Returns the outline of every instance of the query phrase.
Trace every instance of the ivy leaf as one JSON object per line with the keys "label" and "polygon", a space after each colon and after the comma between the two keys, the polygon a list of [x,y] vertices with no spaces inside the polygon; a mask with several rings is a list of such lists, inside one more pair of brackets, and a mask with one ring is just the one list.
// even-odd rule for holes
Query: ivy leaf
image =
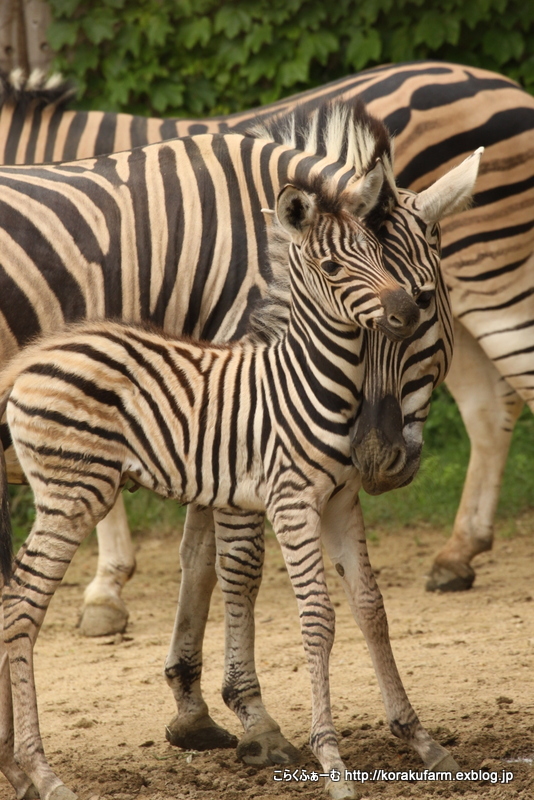
{"label": "ivy leaf", "polygon": [[153,107],[160,113],[165,112],[167,108],[177,108],[181,106],[183,102],[183,86],[174,81],[172,82],[166,82],[156,83],[156,85],[151,87],[151,99]]}
{"label": "ivy leaf", "polygon": [[60,51],[65,45],[73,46],[76,42],[80,24],[77,20],[69,22],[60,20],[53,20],[49,26],[47,32],[47,38],[51,48],[55,51]]}
{"label": "ivy leaf", "polygon": [[83,2],[83,0],[50,0],[50,4],[53,14],[56,19],[59,17],[64,16],[71,18],[74,13]]}
{"label": "ivy leaf", "polygon": [[211,36],[212,30],[212,25],[211,20],[207,17],[203,17],[181,24],[179,32],[179,39],[186,49],[190,50],[198,44],[206,46]]}
{"label": "ivy leaf", "polygon": [[382,44],[379,33],[374,29],[370,29],[364,33],[360,31],[356,31],[352,36],[349,44],[346,50],[346,57],[349,64],[357,70],[364,68],[370,61],[378,61],[381,54]]}
{"label": "ivy leaf", "polygon": [[252,22],[251,17],[244,9],[223,7],[216,13],[214,23],[214,29],[215,33],[219,33],[223,32],[228,38],[232,39],[242,31],[249,32]]}
{"label": "ivy leaf", "polygon": [[423,13],[418,23],[415,28],[414,37],[415,44],[425,43],[432,49],[437,49],[445,42],[445,30],[444,26],[445,18],[437,11],[432,10]]}
{"label": "ivy leaf", "polygon": [[95,13],[83,18],[82,25],[89,41],[97,45],[106,40],[113,39],[115,34],[116,18],[103,10],[101,13]]}

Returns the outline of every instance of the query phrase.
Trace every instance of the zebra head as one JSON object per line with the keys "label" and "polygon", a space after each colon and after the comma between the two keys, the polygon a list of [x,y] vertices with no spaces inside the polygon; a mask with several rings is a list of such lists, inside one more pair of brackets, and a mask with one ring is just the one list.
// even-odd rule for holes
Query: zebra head
{"label": "zebra head", "polygon": [[439,220],[448,215],[463,210],[471,197],[483,147],[420,194],[397,189],[397,201],[381,222],[377,235],[382,246],[386,269],[412,294],[420,312],[420,323],[413,335],[400,343],[388,341],[371,331],[367,338],[367,368],[362,401],[353,439],[353,460],[361,473],[363,486],[368,493],[377,494],[405,485],[413,479],[419,466],[423,439],[423,427],[429,412],[431,393],[446,377],[452,356],[453,338],[452,314],[448,294],[440,268],[440,241]]}
{"label": "zebra head", "polygon": [[286,185],[279,193],[276,206],[277,219],[291,238],[289,251],[292,279],[298,279],[315,305],[337,322],[348,326],[380,330],[393,341],[399,341],[413,335],[419,324],[420,312],[415,300],[384,267],[382,246],[374,233],[364,222],[364,218],[377,202],[384,178],[382,163],[378,161],[372,169],[339,194],[329,183],[320,179],[312,180],[305,189],[293,184]]}

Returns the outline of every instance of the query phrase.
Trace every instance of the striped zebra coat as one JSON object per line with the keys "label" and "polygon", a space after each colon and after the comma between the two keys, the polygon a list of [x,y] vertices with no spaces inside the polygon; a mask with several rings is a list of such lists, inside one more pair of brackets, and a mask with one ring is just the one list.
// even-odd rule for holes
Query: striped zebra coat
{"label": "striped zebra coat", "polygon": [[[3,270],[6,328],[1,339],[11,351],[25,343],[30,332],[53,328],[81,316],[121,315],[125,319],[153,319],[171,330],[218,337],[236,335],[272,273],[263,245],[265,232],[259,224],[247,227],[240,196],[248,197],[255,210],[269,204],[278,181],[310,172],[332,174],[341,189],[356,173],[366,175],[379,156],[390,187],[379,199],[380,216],[373,215],[385,260],[393,277],[429,312],[410,346],[385,349],[382,336],[370,334],[366,357],[369,363],[364,391],[370,403],[355,443],[355,456],[371,488],[384,489],[408,481],[417,468],[431,388],[445,376],[452,341],[448,306],[439,271],[437,218],[453,211],[471,189],[476,169],[462,166],[418,196],[394,189],[388,136],[357,107],[354,112],[324,118],[325,126],[306,137],[320,156],[248,137],[208,135],[87,162],[39,168],[16,168],[0,171],[0,186],[4,180],[4,251]],[[165,671],[178,703],[179,719],[169,726],[170,741],[181,744],[184,728],[189,746],[211,746],[230,737],[211,722],[200,692],[202,621],[214,575],[195,559],[201,532],[208,549],[213,547],[212,520],[196,510],[184,535],[182,592],[189,588],[196,602],[183,609],[192,635],[184,641],[175,636]],[[262,706],[249,639],[235,628],[227,663],[224,696],[246,727],[243,746],[254,763],[287,757],[288,744]],[[262,519],[241,516],[234,524],[242,537],[250,537],[258,557],[249,576],[248,599],[254,598],[261,570]],[[405,311],[384,298],[384,323],[397,328]],[[389,398],[400,404],[396,430],[382,431]],[[116,596],[116,576],[105,576]],[[24,242],[32,243],[32,259],[24,252]],[[365,620],[355,605],[354,614],[365,629]],[[396,713],[386,694],[385,699],[391,718]],[[189,532],[196,531],[195,545],[189,548]],[[192,582],[187,581],[192,559],[195,563]],[[203,228],[209,232],[200,248]],[[152,224],[149,232],[144,224],[148,216]],[[196,272],[192,271],[187,257],[195,262]],[[345,161],[332,160],[342,152]],[[428,220],[420,212],[427,205]],[[180,165],[179,179],[172,167]],[[388,670],[395,667],[391,656]]]}
{"label": "striped zebra coat", "polygon": [[[427,61],[378,67],[249,112],[201,120],[179,119],[162,120],[99,112],[76,112],[64,108],[61,89],[40,96],[5,86],[5,99],[0,114],[1,141],[5,143],[0,158],[7,163],[25,163],[81,157],[124,149],[181,135],[244,129],[257,116],[262,120],[304,101],[310,109],[326,99],[360,96],[396,137],[396,172],[399,185],[418,191],[436,179],[465,154],[483,144],[487,150],[474,208],[443,226],[442,268],[450,291],[455,324],[455,356],[447,383],[459,405],[471,442],[471,459],[452,538],[435,560],[427,588],[445,591],[471,587],[475,574],[470,562],[477,553],[490,548],[501,479],[515,422],[525,402],[532,406],[531,363],[534,301],[531,290],[534,243],[532,220],[534,161],[531,152],[534,99],[507,78],[477,68],[439,62]],[[124,564],[124,571],[113,574],[114,581],[122,584],[134,558],[128,538],[114,537],[124,545],[109,561]],[[102,577],[92,586],[95,600],[103,592]],[[98,569],[109,574],[111,567],[103,562]]]}
{"label": "striped zebra coat", "polygon": [[[370,227],[354,217],[388,216],[380,202],[386,177],[380,161],[373,170],[339,190],[336,181],[319,181],[282,188],[277,201],[277,216],[292,240],[289,250],[291,301],[287,330],[268,345],[248,340],[224,346],[198,343],[115,322],[86,322],[29,346],[0,375],[0,407],[6,408],[10,433],[17,455],[35,494],[36,518],[30,537],[17,556],[12,579],[6,559],[2,565],[6,582],[3,592],[4,639],[9,658],[14,720],[14,749],[0,766],[22,797],[34,786],[42,800],[75,799],[48,766],[40,740],[31,651],[49,602],[79,543],[110,509],[122,484],[129,478],[167,497],[214,507],[230,513],[249,508],[268,512],[281,546],[297,600],[312,684],[312,747],[326,774],[338,769],[344,774],[329,704],[328,657],[333,642],[334,614],[326,586],[320,543],[321,534],[341,576],[365,568],[359,553],[350,550],[350,536],[340,551],[339,531],[327,512],[359,479],[353,465],[354,427],[368,369],[366,336],[383,323],[382,293],[403,291],[382,264],[382,247]],[[414,747],[429,768],[457,769],[452,757],[421,726],[405,695],[389,649],[383,650],[388,630],[378,594],[374,636],[388,674],[393,729]],[[420,196],[421,213],[432,225],[441,203],[450,208],[450,196],[441,199],[431,192]],[[343,778],[328,787],[333,798],[354,797],[353,788]],[[470,191],[479,159],[470,159],[464,167],[464,195]],[[3,462],[1,508],[6,508],[6,468]],[[412,332],[389,332],[395,347]],[[376,591],[374,581],[366,571],[367,593]],[[4,706],[1,717],[5,726],[11,710]],[[347,495],[351,506],[357,505],[357,492]],[[2,686],[1,698],[9,697],[9,686]],[[2,541],[8,535],[3,514]],[[10,680],[4,668],[1,680]]]}

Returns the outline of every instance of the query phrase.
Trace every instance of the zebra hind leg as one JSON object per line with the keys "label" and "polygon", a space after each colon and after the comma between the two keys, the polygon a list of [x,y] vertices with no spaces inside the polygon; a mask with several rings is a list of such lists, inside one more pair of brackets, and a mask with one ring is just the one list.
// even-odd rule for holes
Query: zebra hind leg
{"label": "zebra hind leg", "polygon": [[[116,483],[118,475],[114,474],[112,478],[104,477],[97,487],[73,481],[67,490],[57,485],[68,481],[35,478],[31,479],[35,495],[36,517],[28,544],[16,558],[13,579],[3,589],[4,639],[9,658],[13,704],[15,760],[37,789],[41,800],[75,800],[76,795],[68,789],[54,773],[46,760],[40,735],[33,665],[33,647],[49,603],[62,579],[79,544],[111,507],[118,489]],[[74,486],[84,486],[79,492]]]}
{"label": "zebra hind leg", "polygon": [[215,565],[216,558],[213,515],[211,509],[189,506],[180,549],[180,558],[182,571],[179,600],[171,643],[165,666],[165,677],[173,693],[177,706],[177,713],[166,727],[166,737],[171,745],[187,749],[202,750],[226,748],[235,748],[238,741],[236,737],[217,724],[211,717],[202,695],[200,683],[202,667],[202,645],[212,592],[217,580]]}
{"label": "zebra hind leg", "polygon": [[128,610],[121,596],[122,589],[135,572],[135,556],[122,495],[120,494],[112,510],[97,526],[98,550],[98,564],[96,576],[86,588],[84,595],[84,603],[79,624],[81,633],[88,637],[93,637],[125,632],[128,620]]}
{"label": "zebra hind leg", "polygon": [[269,766],[275,764],[295,764],[300,760],[300,752],[282,735],[278,723],[268,714],[262,701],[260,686],[256,672],[254,654],[254,607],[261,581],[264,558],[264,514],[216,512],[217,574],[225,603],[226,644],[225,649],[225,673],[223,687],[223,698],[228,707],[239,717],[245,731],[237,748],[237,757],[245,763],[258,766]]}

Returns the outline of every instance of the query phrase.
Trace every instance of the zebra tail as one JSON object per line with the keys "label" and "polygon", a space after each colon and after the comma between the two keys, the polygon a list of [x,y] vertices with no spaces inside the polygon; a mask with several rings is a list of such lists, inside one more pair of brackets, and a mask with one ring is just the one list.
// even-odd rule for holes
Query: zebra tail
{"label": "zebra tail", "polygon": [[[5,457],[3,446],[0,437],[0,569],[3,577],[4,585],[10,582],[12,575],[13,550],[12,539],[12,531],[9,504],[7,472]],[[9,397],[9,393],[0,400],[0,420],[4,413],[7,403]]]}

